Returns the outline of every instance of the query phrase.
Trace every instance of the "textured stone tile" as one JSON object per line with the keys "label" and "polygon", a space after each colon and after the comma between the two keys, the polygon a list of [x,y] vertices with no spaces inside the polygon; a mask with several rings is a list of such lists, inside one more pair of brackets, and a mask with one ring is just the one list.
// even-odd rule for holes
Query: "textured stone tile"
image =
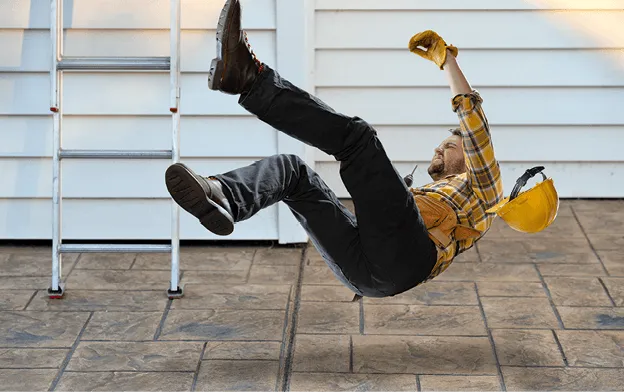
{"label": "textured stone tile", "polygon": [[346,335],[335,335],[331,336],[323,335],[306,335],[298,334],[296,337],[294,354],[292,368],[293,372],[349,372],[350,352],[350,336]]}
{"label": "textured stone tile", "polygon": [[343,373],[339,374],[333,373],[293,373],[290,384],[290,391],[312,392],[338,391],[416,391],[416,377],[412,375],[400,374],[351,374]]}
{"label": "textured stone tile", "polygon": [[526,263],[530,262],[545,263],[598,263],[598,260],[586,239],[582,238],[531,237],[523,240],[519,239],[514,241],[507,239],[484,239],[479,241],[477,246],[480,252],[482,261],[486,263]]}
{"label": "textured stone tile", "polygon": [[239,309],[286,309],[289,296],[292,286],[288,285],[257,285],[249,284],[236,286],[228,285],[186,285],[184,288],[185,292],[185,296],[181,299],[172,302],[171,309],[224,309],[228,308]]}
{"label": "textured stone tile", "polygon": [[138,341],[145,340],[152,340],[162,318],[163,312],[95,312],[92,317],[82,337],[82,340]]}
{"label": "textured stone tile", "polygon": [[597,252],[609,274],[612,276],[624,277],[624,250],[618,251],[597,251]]}
{"label": "textured stone tile", "polygon": [[484,297],[484,296],[499,297],[546,297],[546,293],[544,290],[542,283],[532,282],[478,282],[477,284],[479,296]]}
{"label": "textured stone tile", "polygon": [[546,277],[552,276],[575,277],[607,276],[601,264],[598,263],[594,264],[558,264],[542,263],[537,266],[541,274]]}
{"label": "textured stone tile", "polygon": [[479,306],[428,306],[406,305],[365,305],[364,312],[365,334],[429,335],[485,336],[487,333]]}
{"label": "textured stone tile", "polygon": [[616,234],[598,234],[588,233],[587,235],[591,243],[596,250],[603,251],[621,251],[624,247],[624,233]]}
{"label": "textured stone tile", "polygon": [[308,265],[313,265],[322,266],[327,264],[316,248],[310,243],[306,251],[304,264],[307,266]]}
{"label": "textured stone tile", "polygon": [[563,358],[552,331],[548,330],[501,330],[493,329],[492,334],[499,361],[501,365],[515,366],[565,366]]}
{"label": "textured stone tile", "polygon": [[592,369],[570,368],[525,368],[503,367],[502,371],[506,386],[508,391],[621,391],[624,387],[624,372],[620,369]]}
{"label": "textured stone tile", "polygon": [[220,360],[274,360],[278,361],[280,357],[282,342],[273,341],[259,342],[242,342],[230,341],[214,342],[208,342],[203,355],[203,359]]}
{"label": "textured stone tile", "polygon": [[529,263],[533,262],[533,259],[529,253],[527,247],[519,240],[502,239],[485,237],[476,244],[480,252],[482,262],[487,263]]}
{"label": "textured stone tile", "polygon": [[80,270],[76,269],[67,279],[67,291],[74,290],[126,290],[130,289],[135,290],[165,290],[168,288],[170,279],[170,272],[166,271],[150,271],[128,270]]}
{"label": "textured stone tile", "polygon": [[23,310],[30,300],[35,292],[35,290],[11,290],[5,292],[0,299],[0,310]]}
{"label": "textured stone tile", "polygon": [[194,374],[191,372],[149,372],[145,373],[137,372],[64,372],[55,391],[170,391],[191,391]]}
{"label": "textured stone tile", "polygon": [[487,263],[452,263],[447,270],[435,278],[436,281],[493,281],[516,282],[540,282],[539,275],[532,264],[503,264]]}
{"label": "textured stone tile", "polygon": [[27,309],[29,310],[62,311],[107,311],[111,312],[124,311],[164,311],[167,302],[167,298],[164,294],[164,287],[162,291],[107,291],[75,290],[68,288],[62,300],[54,299],[50,299],[45,291],[39,291]]}
{"label": "textured stone tile", "polygon": [[285,265],[257,265],[253,264],[251,268],[248,282],[252,284],[296,284],[299,273],[299,266]]}
{"label": "textured stone tile", "polygon": [[302,285],[301,290],[301,301],[310,302],[350,302],[354,296],[354,292],[343,285],[338,286],[318,285]]}
{"label": "textured stone tile", "polygon": [[47,391],[51,385],[58,371],[55,369],[0,369],[0,391]]}
{"label": "textured stone tile", "polygon": [[53,347],[57,348],[64,347],[71,347],[88,319],[89,314],[82,312],[42,312],[20,311],[18,312],[0,312],[0,347]]}
{"label": "textured stone tile", "polygon": [[624,308],[601,308],[579,307],[560,307],[557,308],[566,329],[605,329],[624,330]]}
{"label": "textured stone tile", "polygon": [[[4,277],[0,276],[0,286],[8,290],[24,290],[28,289],[37,290],[44,290],[50,287],[50,277],[46,276],[30,277],[18,277],[14,276],[10,277]],[[62,271],[65,273],[65,270]]]}
{"label": "textured stone tile", "polygon": [[196,390],[201,391],[274,391],[276,386],[279,367],[279,361],[212,361],[202,361],[199,371],[197,381]]}
{"label": "textured stone tile", "polygon": [[483,297],[482,302],[489,328],[523,328],[527,329],[534,328],[558,328],[559,325],[550,304],[546,298],[509,298]]}
{"label": "textured stone tile", "polygon": [[455,263],[468,262],[480,262],[481,260],[476,246],[473,246],[472,248],[460,254],[455,258],[453,262]]}
{"label": "textured stone tile", "polygon": [[359,303],[322,303],[302,302],[300,308],[298,318],[297,332],[303,334],[344,334],[359,333],[360,313],[360,307]]}
{"label": "textured stone tile", "polygon": [[584,229],[586,233],[601,234],[624,233],[624,209],[617,211],[613,211],[609,213],[597,213],[594,211],[576,211],[576,214],[581,225]]}
{"label": "textured stone tile", "polygon": [[424,375],[420,377],[421,390],[424,391],[499,391],[501,390],[500,382],[497,376],[450,376]]}
{"label": "textured stone tile", "polygon": [[256,250],[253,260],[253,265],[286,265],[299,266],[304,250],[303,248],[268,248],[264,249],[263,248]]}
{"label": "textured stone tile", "polygon": [[353,335],[353,368],[355,373],[379,373],[442,374],[491,375],[496,375],[497,369],[491,345],[487,337],[416,336],[387,336]]}
{"label": "textured stone tile", "polygon": [[248,271],[244,270],[236,270],[232,271],[199,271],[185,272],[180,282],[185,285],[196,284],[206,285],[219,284],[229,284],[236,285],[245,283],[247,279]]}
{"label": "textured stone tile", "polygon": [[137,256],[137,253],[85,253],[80,255],[80,256],[75,267],[77,269],[129,269]]}
{"label": "textured stone tile", "polygon": [[624,278],[617,278],[612,277],[608,278],[602,278],[602,280],[609,293],[615,302],[616,306],[620,306],[624,307]]}
{"label": "textured stone tile", "polygon": [[23,369],[34,368],[59,368],[69,351],[69,349],[50,349],[28,348],[0,348],[0,368],[19,368]]}
{"label": "textured stone tile", "polygon": [[[47,276],[51,274],[52,254],[50,250],[50,254],[37,252],[29,253],[15,253],[7,256],[5,255],[0,256],[0,276]],[[63,271],[65,275],[70,270],[78,256],[74,254],[63,255]]]}
{"label": "textured stone tile", "polygon": [[[583,237],[584,235],[576,219],[572,214],[570,210],[560,209],[560,212],[554,222],[547,228],[541,232],[532,235],[532,237]],[[487,235],[491,237],[510,239],[521,239],[525,240],[527,238],[526,234],[516,231],[511,228],[501,219],[496,219]]]}
{"label": "textured stone tile", "polygon": [[319,285],[340,285],[344,286],[342,282],[334,275],[330,268],[326,265],[307,265],[304,267],[302,283],[304,284]]}
{"label": "textured stone tile", "polygon": [[573,277],[546,277],[544,280],[550,291],[554,304],[558,306],[611,306],[612,304],[608,296],[600,282],[597,278]]}
{"label": "textured stone tile", "polygon": [[556,331],[558,337],[570,366],[585,367],[624,367],[624,331]]}
{"label": "textured stone tile", "polygon": [[436,281],[435,280],[422,284],[408,291],[392,297],[376,298],[364,297],[364,304],[396,304],[419,305],[478,305],[477,295],[473,283],[465,282],[452,282]]}
{"label": "textured stone tile", "polygon": [[222,310],[173,310],[169,312],[159,339],[164,340],[269,340],[281,341],[283,332],[285,312],[273,310]]}
{"label": "textured stone tile", "polygon": [[[232,271],[248,271],[252,261],[255,249],[234,247],[229,248],[209,247],[203,248],[185,248],[180,251],[180,270],[191,270]],[[141,253],[137,257],[132,270],[171,270],[171,258],[170,254]]]}
{"label": "textured stone tile", "polygon": [[576,213],[582,213],[587,212],[591,213],[602,214],[614,212],[620,212],[624,210],[624,200],[604,200],[586,199],[581,200],[569,200],[561,201],[560,203],[566,202]]}
{"label": "textured stone tile", "polygon": [[66,370],[71,371],[194,371],[200,359],[203,344],[199,342],[80,342],[68,364]]}

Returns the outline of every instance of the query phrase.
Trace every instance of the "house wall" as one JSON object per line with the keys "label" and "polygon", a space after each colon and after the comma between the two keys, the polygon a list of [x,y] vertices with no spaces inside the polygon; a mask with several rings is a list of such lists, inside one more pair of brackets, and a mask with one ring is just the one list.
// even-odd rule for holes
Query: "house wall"
{"label": "house wall", "polygon": [[[0,189],[0,238],[51,239],[52,221],[52,118],[50,112],[50,77],[51,57],[49,0],[1,1],[0,6],[0,135],[0,169],[3,179]],[[237,104],[237,97],[208,90],[207,72],[216,53],[215,27],[223,2],[182,0],[181,29],[181,160],[201,174],[207,175],[227,171],[280,152],[302,153],[301,146],[282,141],[273,128],[257,120]],[[164,172],[170,160],[74,159],[62,161],[63,207],[63,239],[169,239],[171,227],[171,201],[164,185]],[[168,72],[81,72],[64,73],[62,147],[68,149],[170,149],[172,141]],[[64,54],[70,56],[167,56],[170,52],[170,2],[166,0],[64,0]],[[283,0],[243,1],[243,22],[256,51],[267,61],[295,78],[299,77],[284,54],[299,43],[294,40],[300,27],[284,13]],[[305,236],[288,211],[277,205],[263,210],[253,219],[240,223],[230,239],[276,239],[293,242],[305,240]],[[216,239],[188,214],[181,212],[181,239]]]}
{"label": "house wall", "polygon": [[[315,62],[314,69],[315,93],[335,109],[349,115],[362,117],[375,127],[391,158],[402,175],[406,175],[418,164],[414,184],[430,182],[426,169],[436,146],[448,135],[447,130],[458,126],[457,116],[451,110],[451,94],[445,75],[433,64],[408,51],[407,44],[412,35],[431,28],[460,49],[458,61],[471,84],[484,97],[484,109],[490,123],[496,154],[501,163],[506,196],[510,192],[516,180],[529,167],[544,165],[546,175],[553,177],[560,197],[620,197],[624,196],[624,92],[624,34],[621,25],[624,18],[624,1],[508,0],[437,1],[433,0],[317,0],[315,4]],[[340,197],[349,197],[338,175],[338,164],[331,156],[315,151],[316,168]]]}

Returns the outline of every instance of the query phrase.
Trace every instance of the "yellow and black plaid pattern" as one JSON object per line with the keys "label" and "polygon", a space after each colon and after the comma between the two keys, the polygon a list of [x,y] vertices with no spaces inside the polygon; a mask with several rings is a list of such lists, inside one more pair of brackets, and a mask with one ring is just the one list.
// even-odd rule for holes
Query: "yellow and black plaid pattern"
{"label": "yellow and black plaid pattern", "polygon": [[483,100],[477,90],[473,90],[471,94],[456,95],[452,100],[452,109],[458,115],[463,138],[464,153],[467,171],[459,175],[452,175],[432,183],[419,187],[412,188],[412,194],[425,194],[430,197],[446,202],[455,210],[460,224],[467,225],[483,233],[479,238],[459,241],[454,241],[444,249],[439,249],[438,261],[428,280],[433,278],[445,270],[451,263],[455,256],[471,248],[477,240],[483,236],[491,226],[496,214],[485,214],[487,210],[503,199],[503,187],[499,164],[495,157],[493,145],[490,136],[489,124],[481,106]]}

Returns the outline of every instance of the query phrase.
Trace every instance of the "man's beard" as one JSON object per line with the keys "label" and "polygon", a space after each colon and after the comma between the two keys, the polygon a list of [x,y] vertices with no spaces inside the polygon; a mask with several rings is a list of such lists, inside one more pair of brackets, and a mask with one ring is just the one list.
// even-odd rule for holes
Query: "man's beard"
{"label": "man's beard", "polygon": [[439,163],[433,163],[429,166],[428,170],[428,174],[430,175],[432,179],[437,180],[440,178],[444,177],[445,167],[444,161]]}
{"label": "man's beard", "polygon": [[462,164],[451,162],[454,163],[450,166],[448,166],[442,161],[439,163],[432,163],[428,169],[428,173],[434,181],[441,179],[449,175],[458,174],[464,173],[466,169],[462,161]]}

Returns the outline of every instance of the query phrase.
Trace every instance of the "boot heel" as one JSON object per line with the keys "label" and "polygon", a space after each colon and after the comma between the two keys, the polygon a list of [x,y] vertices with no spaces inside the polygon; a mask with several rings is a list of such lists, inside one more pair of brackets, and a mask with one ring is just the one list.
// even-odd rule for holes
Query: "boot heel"
{"label": "boot heel", "polygon": [[232,221],[228,219],[227,213],[219,206],[211,211],[205,215],[200,218],[200,223],[207,229],[213,233],[221,236],[225,236],[233,233],[234,225]]}
{"label": "boot heel", "polygon": [[224,69],[224,65],[222,60],[218,58],[214,58],[212,61],[209,73],[208,80],[208,85],[210,89],[214,90],[218,90],[221,85],[221,81]]}

